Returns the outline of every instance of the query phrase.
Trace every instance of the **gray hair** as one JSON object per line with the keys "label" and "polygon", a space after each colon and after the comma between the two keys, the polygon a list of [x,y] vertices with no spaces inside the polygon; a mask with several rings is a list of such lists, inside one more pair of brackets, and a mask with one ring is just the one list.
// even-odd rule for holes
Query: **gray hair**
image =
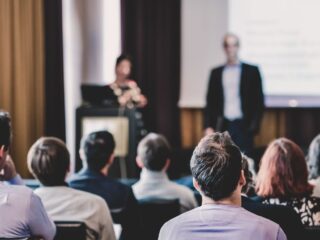
{"label": "gray hair", "polygon": [[320,134],[313,139],[309,147],[307,159],[307,163],[309,171],[309,178],[311,179],[315,179],[319,177],[320,175]]}

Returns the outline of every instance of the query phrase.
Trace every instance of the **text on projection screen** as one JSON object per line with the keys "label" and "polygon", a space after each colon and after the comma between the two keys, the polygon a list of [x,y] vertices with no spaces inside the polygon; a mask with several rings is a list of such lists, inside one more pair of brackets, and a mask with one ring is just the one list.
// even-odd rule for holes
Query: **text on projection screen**
{"label": "text on projection screen", "polygon": [[317,26],[320,21],[320,1],[316,0],[229,0],[229,30],[239,35],[241,42],[241,48],[240,57],[245,61],[258,64],[263,75],[264,83],[263,81],[265,95],[300,96],[320,96],[320,28]]}

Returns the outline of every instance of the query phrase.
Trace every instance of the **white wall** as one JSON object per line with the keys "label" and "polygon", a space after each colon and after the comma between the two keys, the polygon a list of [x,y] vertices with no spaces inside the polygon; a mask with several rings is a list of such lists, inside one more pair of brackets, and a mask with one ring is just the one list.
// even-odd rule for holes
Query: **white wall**
{"label": "white wall", "polygon": [[205,98],[210,69],[218,65],[223,63],[225,58],[222,49],[222,39],[228,27],[228,0],[182,0],[182,32],[181,37],[182,41],[181,56],[181,85],[179,107],[203,107],[205,104]]}
{"label": "white wall", "polygon": [[67,0],[62,2],[63,16],[63,37],[64,59],[65,104],[66,126],[66,142],[71,154],[72,164],[73,170],[75,157],[75,109],[81,105],[81,96],[80,89],[81,83],[105,84],[114,81],[114,66],[116,58],[120,53],[121,46],[120,37],[120,1],[116,0]]}

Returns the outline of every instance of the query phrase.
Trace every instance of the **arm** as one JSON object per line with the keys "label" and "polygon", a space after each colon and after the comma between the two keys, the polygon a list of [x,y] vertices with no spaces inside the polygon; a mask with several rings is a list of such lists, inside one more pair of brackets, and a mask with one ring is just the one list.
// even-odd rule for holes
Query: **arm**
{"label": "arm", "polygon": [[287,238],[285,234],[281,228],[279,227],[278,226],[277,240],[287,240]]}
{"label": "arm", "polygon": [[255,92],[253,93],[255,97],[254,100],[256,108],[253,117],[252,121],[250,125],[250,131],[255,134],[259,131],[261,119],[262,119],[263,113],[265,107],[264,100],[264,95],[263,91],[262,80],[260,72],[257,66],[254,70],[254,75],[255,85],[254,90]]}
{"label": "arm", "polygon": [[30,230],[32,234],[32,236],[45,238],[43,239],[47,240],[51,240],[54,239],[55,234],[56,230],[55,226],[53,222],[48,216],[41,201],[39,197],[32,193],[30,201],[30,205],[28,218],[28,222]]}
{"label": "arm", "polygon": [[204,123],[205,133],[207,134],[212,133],[214,132],[215,118],[213,110],[214,106],[214,89],[216,86],[215,87],[214,71],[211,71],[210,78],[209,76],[209,81],[207,90],[206,101],[206,105],[204,111]]}

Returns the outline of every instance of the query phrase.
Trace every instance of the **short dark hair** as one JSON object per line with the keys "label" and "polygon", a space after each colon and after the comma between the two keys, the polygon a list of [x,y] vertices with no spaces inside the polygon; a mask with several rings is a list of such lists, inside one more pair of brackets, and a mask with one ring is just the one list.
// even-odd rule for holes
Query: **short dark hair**
{"label": "short dark hair", "polygon": [[309,173],[309,178],[311,179],[315,179],[319,177],[320,175],[320,134],[313,139],[309,147],[307,158],[307,162]]}
{"label": "short dark hair", "polygon": [[126,54],[121,54],[116,60],[116,68],[122,61],[126,60],[130,62],[132,68],[132,59],[130,55]]}
{"label": "short dark hair", "polygon": [[219,132],[205,136],[199,143],[193,153],[190,164],[193,177],[198,183],[202,193],[206,196],[214,200],[220,200],[224,198],[229,197],[236,188],[238,184],[242,168],[242,156],[238,147],[234,145],[230,137],[227,133],[217,133]]}
{"label": "short dark hair", "polygon": [[113,153],[115,148],[115,142],[112,134],[107,131],[95,131],[97,132],[93,132],[82,138],[80,146],[83,151],[85,156],[83,160],[86,161],[87,164],[89,168],[94,170],[99,171],[106,165],[107,161]]}
{"label": "short dark hair", "polygon": [[70,166],[70,156],[67,148],[64,142],[58,138],[52,137],[42,137],[33,144],[28,153],[28,157],[27,158],[29,171],[33,174],[33,176],[39,180],[43,185],[48,186],[57,186],[65,184],[65,178]]}
{"label": "short dark hair", "polygon": [[170,156],[171,149],[169,144],[165,137],[162,135],[154,133],[149,133],[148,135],[143,138],[140,142],[138,146],[138,155],[143,163],[145,168],[154,171],[161,171],[165,165],[167,160]]}
{"label": "short dark hair", "polygon": [[0,109],[0,149],[2,145],[3,146],[4,146],[7,151],[10,146],[12,137],[11,122],[10,114],[8,112],[2,111]]}

